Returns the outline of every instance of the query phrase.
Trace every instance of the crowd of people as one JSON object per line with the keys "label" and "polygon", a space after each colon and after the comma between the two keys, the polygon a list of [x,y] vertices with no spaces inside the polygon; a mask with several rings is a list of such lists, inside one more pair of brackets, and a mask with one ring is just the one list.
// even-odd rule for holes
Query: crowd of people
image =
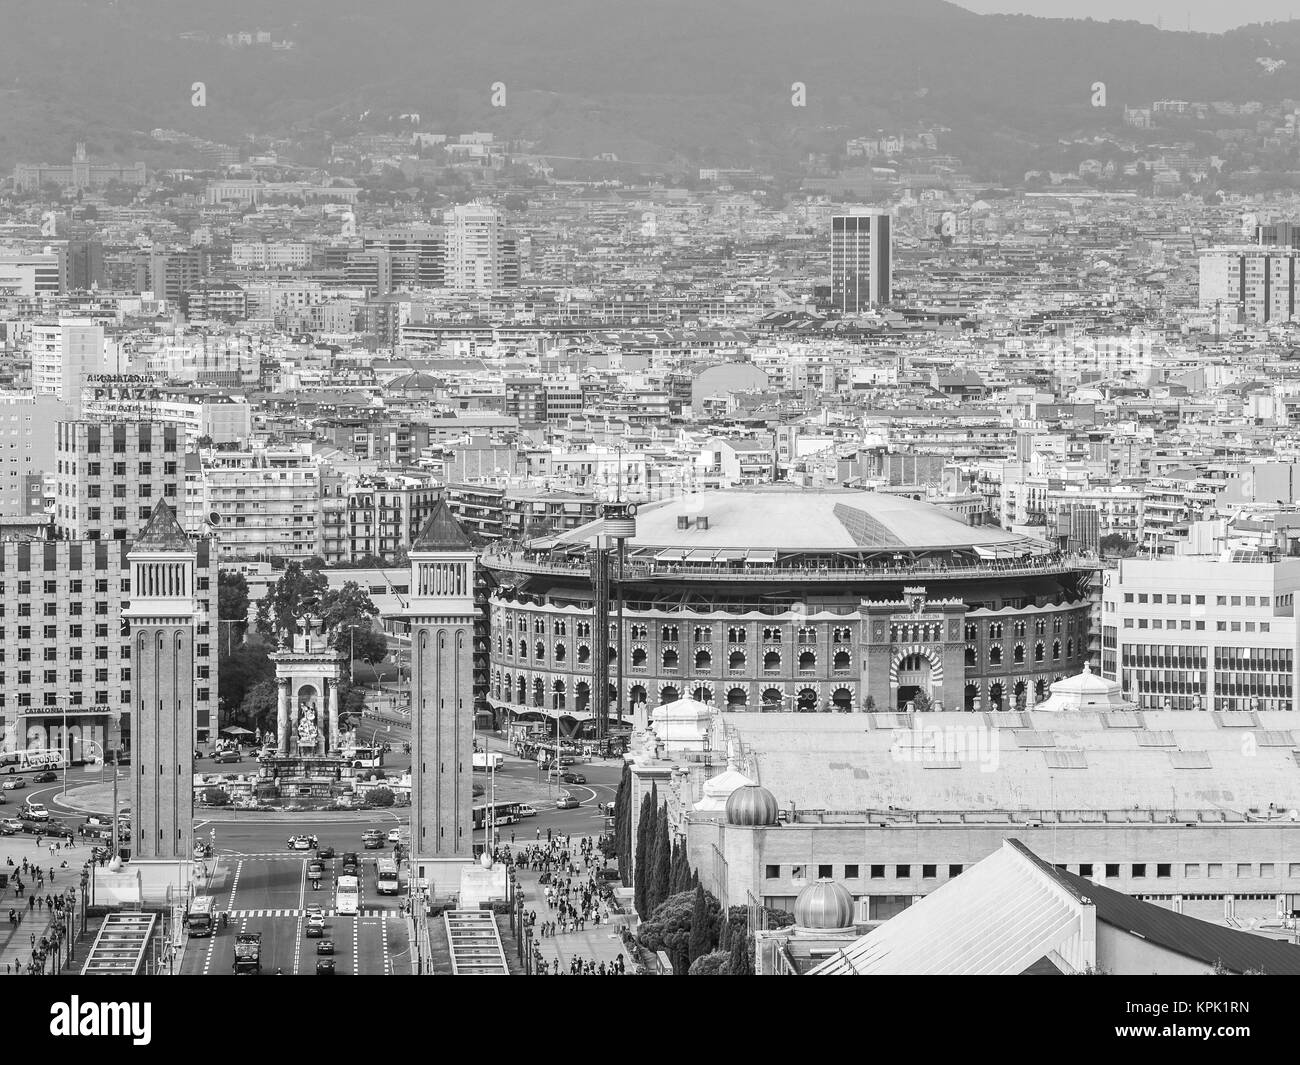
{"label": "crowd of people", "polygon": [[[59,869],[68,869],[68,861],[62,860],[56,870],[54,863],[45,868],[25,856],[19,863],[11,856],[6,856],[4,869],[13,871],[7,876],[18,904],[9,908],[10,942],[14,940],[22,924],[38,915],[46,920],[46,928],[39,934],[33,929],[29,934],[29,954],[17,954],[14,959],[4,963],[4,974],[9,975],[36,975],[45,973],[47,959],[53,956],[56,968],[60,948],[67,933],[66,915],[73,905],[72,888],[70,884],[61,891],[45,890],[55,886]],[[62,848],[57,843],[49,845],[51,855],[57,855]]]}
{"label": "crowd of people", "polygon": [[599,960],[568,954],[567,966],[557,945],[552,958],[541,949],[541,941],[610,924],[613,918],[612,897],[606,880],[600,875],[608,866],[608,860],[592,837],[586,836],[576,839],[547,830],[544,842],[539,829],[533,843],[499,845],[494,850],[493,858],[514,870],[528,870],[538,874],[539,900],[547,908],[540,916],[535,908],[523,913],[524,927],[534,930],[533,967],[541,975],[623,975],[628,964],[622,952],[615,959]]}

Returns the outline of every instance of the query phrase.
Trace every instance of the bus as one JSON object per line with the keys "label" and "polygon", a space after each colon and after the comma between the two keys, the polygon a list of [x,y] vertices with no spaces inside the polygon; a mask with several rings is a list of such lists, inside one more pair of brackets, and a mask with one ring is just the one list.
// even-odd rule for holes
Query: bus
{"label": "bus", "polygon": [[40,748],[0,752],[0,769],[9,774],[31,770],[63,769],[67,764],[62,750],[48,748]]}
{"label": "bus", "polygon": [[390,857],[380,857],[377,862],[377,892],[382,895],[391,895],[399,893],[398,869],[396,861]]}
{"label": "bus", "polygon": [[366,768],[381,768],[383,764],[383,750],[381,745],[372,747],[358,747],[345,749],[344,757],[348,765],[355,769]]}
{"label": "bus", "polygon": [[[521,804],[517,802],[496,802],[492,819],[496,826],[515,824],[520,818],[519,808]],[[492,804],[485,804],[473,807],[473,829],[478,830],[484,829],[488,819],[488,811]]]}
{"label": "bus", "polygon": [[192,900],[189,910],[186,916],[186,925],[189,935],[193,937],[207,937],[212,936],[215,928],[214,912],[214,898],[210,896],[202,896]]}
{"label": "bus", "polygon": [[354,875],[341,875],[337,878],[336,897],[336,911],[339,916],[357,915],[359,907],[360,889],[358,877]]}

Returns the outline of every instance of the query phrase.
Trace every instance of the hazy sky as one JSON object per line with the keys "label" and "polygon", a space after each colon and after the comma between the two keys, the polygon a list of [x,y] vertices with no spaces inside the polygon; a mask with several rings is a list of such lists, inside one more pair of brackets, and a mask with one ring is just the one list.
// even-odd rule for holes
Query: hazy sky
{"label": "hazy sky", "polygon": [[1019,13],[1047,17],[1139,20],[1153,25],[1160,21],[1165,29],[1187,30],[1189,15],[1192,31],[1219,32],[1249,23],[1287,20],[1300,14],[1300,0],[1237,0],[1229,4],[1220,0],[954,0],[961,6],[978,13]]}

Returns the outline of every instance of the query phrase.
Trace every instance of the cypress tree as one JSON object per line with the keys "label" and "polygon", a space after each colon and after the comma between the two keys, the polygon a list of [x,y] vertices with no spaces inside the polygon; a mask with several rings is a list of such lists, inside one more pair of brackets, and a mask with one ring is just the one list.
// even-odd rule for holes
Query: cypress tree
{"label": "cypress tree", "polygon": [[625,763],[615,802],[615,841],[617,864],[620,880],[624,887],[628,886],[632,855],[631,823],[632,785],[630,765]]}
{"label": "cypress tree", "polygon": [[657,804],[657,783],[654,783],[650,794],[643,797],[638,824],[634,866],[634,905],[637,912],[643,919],[648,919],[650,912],[647,908],[647,891],[650,880],[650,866],[652,861]]}
{"label": "cypress tree", "polygon": [[669,818],[666,800],[660,808],[660,812],[656,822],[650,873],[646,891],[646,899],[650,914],[664,901],[670,896],[670,881],[671,845],[669,830]]}
{"label": "cypress tree", "polygon": [[752,966],[749,962],[749,955],[748,944],[750,936],[747,923],[742,927],[733,928],[730,933],[730,958],[728,964],[728,975],[753,975]]}
{"label": "cypress tree", "polygon": [[701,956],[710,952],[710,931],[707,906],[704,890],[700,887],[696,887],[694,895],[690,934],[688,941],[688,965]]}
{"label": "cypress tree", "polygon": [[729,953],[731,945],[731,938],[732,934],[731,921],[726,910],[721,913],[718,941],[716,950],[720,952]]}

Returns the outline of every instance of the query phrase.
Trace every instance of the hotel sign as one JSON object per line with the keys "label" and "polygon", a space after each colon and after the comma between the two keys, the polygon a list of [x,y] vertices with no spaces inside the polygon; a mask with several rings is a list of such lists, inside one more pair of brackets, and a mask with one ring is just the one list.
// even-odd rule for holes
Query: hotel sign
{"label": "hotel sign", "polygon": [[66,708],[57,706],[49,706],[20,708],[16,716],[21,717],[60,717],[111,716],[113,710],[106,704],[97,704],[89,706],[71,706]]}

